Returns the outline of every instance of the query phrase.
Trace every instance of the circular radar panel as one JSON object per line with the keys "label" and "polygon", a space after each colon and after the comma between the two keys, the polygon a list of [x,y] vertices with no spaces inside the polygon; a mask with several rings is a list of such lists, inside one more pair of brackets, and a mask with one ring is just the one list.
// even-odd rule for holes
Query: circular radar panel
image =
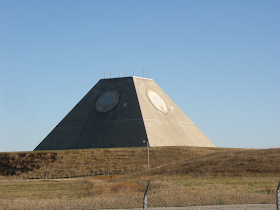
{"label": "circular radar panel", "polygon": [[112,110],[119,102],[120,98],[120,94],[115,90],[107,90],[101,94],[98,98],[95,103],[95,109],[97,112],[104,113]]}
{"label": "circular radar panel", "polygon": [[152,90],[148,90],[147,93],[149,99],[154,106],[159,110],[164,113],[167,113],[168,111],[168,109],[165,102],[164,101],[157,93]]}

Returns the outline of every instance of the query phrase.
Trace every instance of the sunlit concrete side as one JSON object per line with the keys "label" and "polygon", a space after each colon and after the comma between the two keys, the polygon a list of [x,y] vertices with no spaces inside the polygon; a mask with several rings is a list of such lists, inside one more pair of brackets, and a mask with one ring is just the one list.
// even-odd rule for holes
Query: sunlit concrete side
{"label": "sunlit concrete side", "polygon": [[[214,145],[183,112],[153,80],[135,77],[133,77],[134,82],[136,89],[137,95],[139,102],[150,146],[189,146],[210,147],[214,147]],[[151,90],[156,93],[162,98],[165,103],[168,110],[166,112],[162,109],[157,108],[151,101],[147,93],[150,89]],[[159,99],[158,102],[160,106],[162,103]],[[157,99],[155,96],[155,102]]]}

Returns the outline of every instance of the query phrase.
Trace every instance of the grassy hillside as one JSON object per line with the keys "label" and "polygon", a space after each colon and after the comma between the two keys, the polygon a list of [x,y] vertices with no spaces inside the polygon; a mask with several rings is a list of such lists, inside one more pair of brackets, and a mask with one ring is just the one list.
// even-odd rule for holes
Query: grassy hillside
{"label": "grassy hillside", "polygon": [[160,166],[151,170],[136,174],[135,176],[142,176],[143,174],[151,176],[151,175],[178,176],[187,175],[193,177],[232,177],[263,176],[280,176],[280,148],[276,149],[246,149],[248,150],[234,149],[220,150],[210,154],[206,154],[196,157],[183,159],[183,160]]}
{"label": "grassy hillside", "polygon": [[0,153],[0,175],[17,177],[21,178],[22,174],[26,178],[33,178],[35,173],[35,178],[45,178],[47,173],[48,178],[55,178],[58,174],[62,177],[74,176],[110,173],[125,174],[134,174],[134,176],[156,176],[160,176],[187,175],[193,177],[215,177],[254,176],[279,176],[280,172],[280,149],[241,149],[219,148],[183,147],[162,147],[158,148],[150,148],[150,166],[151,170],[147,171],[147,148],[127,148],[105,149],[68,150],[58,151],[20,152]]}
{"label": "grassy hillside", "polygon": [[[142,197],[147,185],[147,181],[151,180],[149,191],[149,201],[153,201],[155,206],[194,205],[208,205],[256,203],[275,203],[275,192],[280,179],[280,149],[241,149],[219,148],[177,147],[163,147],[161,148],[150,148],[150,170],[147,170],[147,148],[92,149],[82,150],[26,152],[0,153],[0,179],[8,179],[10,174],[11,181],[0,181],[0,208],[7,209],[26,209],[43,208],[52,209],[56,205],[60,209],[76,206],[79,209],[81,205],[88,206],[90,210],[93,206],[101,205],[97,208],[121,208],[124,200],[129,199],[131,205],[125,208],[142,207]],[[49,179],[57,178],[59,173],[60,178],[78,176],[82,173],[84,179]],[[105,175],[91,177],[92,174],[105,174]],[[31,180],[35,174],[36,180]],[[119,175],[111,175],[115,172]],[[25,180],[21,182],[22,176]]]}

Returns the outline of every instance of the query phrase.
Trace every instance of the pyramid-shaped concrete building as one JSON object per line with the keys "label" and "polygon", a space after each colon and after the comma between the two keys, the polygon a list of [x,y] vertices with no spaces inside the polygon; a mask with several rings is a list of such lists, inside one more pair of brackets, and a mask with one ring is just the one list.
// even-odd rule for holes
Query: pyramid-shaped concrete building
{"label": "pyramid-shaped concrete building", "polygon": [[142,140],[148,140],[151,147],[164,146],[185,146],[214,147],[213,143],[208,139],[182,111],[152,79],[134,77],[129,77],[106,79],[101,79],[81,100],[49,134],[45,138],[34,150],[50,150],[73,149],[96,148],[127,147],[141,147],[146,145]]}

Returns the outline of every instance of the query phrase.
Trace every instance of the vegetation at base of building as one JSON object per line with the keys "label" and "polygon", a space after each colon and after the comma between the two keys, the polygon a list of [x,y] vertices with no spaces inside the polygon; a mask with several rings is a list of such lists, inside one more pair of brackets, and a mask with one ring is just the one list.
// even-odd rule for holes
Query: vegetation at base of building
{"label": "vegetation at base of building", "polygon": [[181,175],[198,178],[199,177],[217,177],[276,176],[280,174],[280,148],[272,149],[242,149],[220,148],[182,147],[159,147],[157,148],[149,148],[150,170],[147,171],[147,148],[120,148],[98,149],[73,150],[18,152],[0,153],[0,179],[7,179],[7,177],[12,177],[12,179],[46,179],[75,177],[108,174],[132,174],[136,177],[147,175],[152,176],[166,176]]}
{"label": "vegetation at base of building", "polygon": [[[70,199],[75,199],[100,196],[103,197],[119,194],[138,194],[141,198],[145,191],[149,177],[142,177],[141,179],[137,179],[127,176],[118,176],[117,179],[114,175],[107,178],[103,179],[104,175],[97,177],[88,177],[83,179],[45,180],[26,180],[2,181],[0,185],[0,200],[14,200],[29,199],[33,200],[48,199],[61,199],[65,198]],[[199,194],[208,193],[232,194],[269,195],[275,196],[276,189],[278,185],[280,176],[276,177],[249,177],[227,178],[192,178],[181,176],[177,176],[171,177],[169,176],[160,178],[156,177],[150,181],[149,193],[155,192],[158,193],[166,193],[170,192],[175,193],[201,193]]]}
{"label": "vegetation at base of building", "polygon": [[89,205],[89,210],[93,202],[103,208],[105,204],[110,207],[123,202],[117,201],[128,198],[137,201],[137,205],[132,203],[127,208],[141,207],[141,200],[146,188],[148,180],[151,180],[148,195],[150,203],[155,207],[159,204],[166,206],[173,206],[176,198],[179,205],[214,205],[256,203],[274,203],[276,189],[280,180],[280,149],[242,149],[187,147],[162,147],[160,148],[150,148],[150,170],[147,170],[147,148],[89,149],[83,150],[71,150],[0,153],[0,206],[7,209],[28,208],[40,207],[45,208],[54,208],[54,204],[61,208],[66,208],[70,206]]}

